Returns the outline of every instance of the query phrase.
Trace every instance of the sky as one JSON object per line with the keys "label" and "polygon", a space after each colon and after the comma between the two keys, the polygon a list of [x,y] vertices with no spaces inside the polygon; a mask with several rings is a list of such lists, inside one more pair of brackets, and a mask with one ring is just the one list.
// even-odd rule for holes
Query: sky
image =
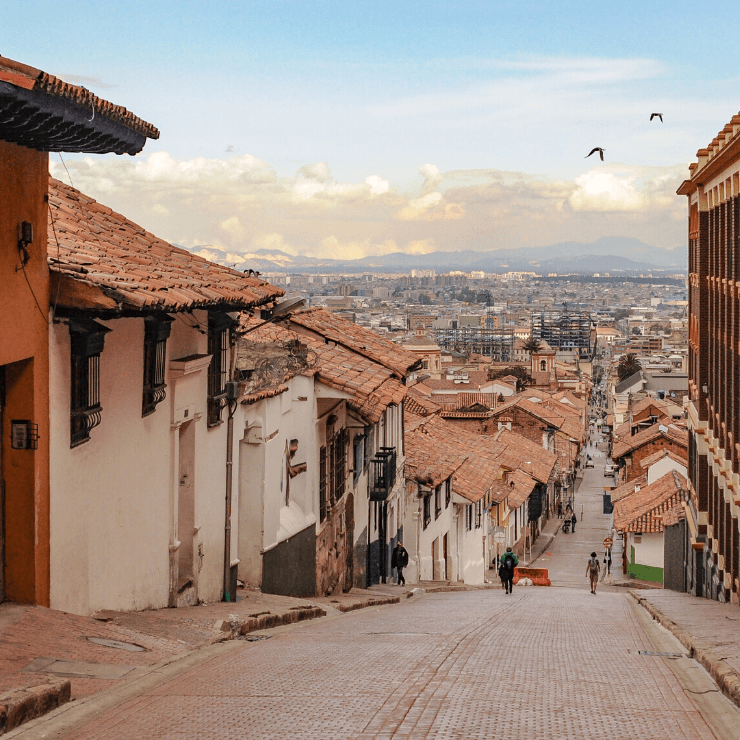
{"label": "sky", "polygon": [[[165,239],[193,249],[214,245],[242,264],[258,249],[319,257],[353,258],[401,251],[415,253],[542,246],[563,241],[593,241],[603,236],[633,236],[657,248],[684,248],[686,243],[686,203],[675,192],[695,156],[740,109],[740,77],[736,36],[737,5],[719,2],[710,8],[688,2],[437,2],[301,0],[139,2],[4,0],[0,53],[86,87],[159,127],[162,135],[135,157],[63,155],[67,168],[51,154],[51,172]],[[596,145],[605,149],[605,161],[585,156]],[[648,120],[652,112],[663,112],[664,122]]]}

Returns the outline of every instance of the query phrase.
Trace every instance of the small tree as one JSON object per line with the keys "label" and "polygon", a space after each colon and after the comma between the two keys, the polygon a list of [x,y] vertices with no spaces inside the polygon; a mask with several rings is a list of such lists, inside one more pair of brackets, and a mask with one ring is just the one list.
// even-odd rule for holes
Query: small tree
{"label": "small tree", "polygon": [[620,381],[624,380],[642,369],[641,364],[634,353],[627,353],[621,357],[617,366],[617,374]]}
{"label": "small tree", "polygon": [[530,357],[534,353],[540,350],[541,344],[539,340],[532,336],[529,336],[523,345],[525,350],[529,353]]}
{"label": "small tree", "polygon": [[489,369],[488,374],[488,379],[493,380],[510,375],[517,378],[519,390],[523,390],[527,387],[533,385],[533,380],[531,376],[524,367],[520,366],[510,366],[498,369]]}

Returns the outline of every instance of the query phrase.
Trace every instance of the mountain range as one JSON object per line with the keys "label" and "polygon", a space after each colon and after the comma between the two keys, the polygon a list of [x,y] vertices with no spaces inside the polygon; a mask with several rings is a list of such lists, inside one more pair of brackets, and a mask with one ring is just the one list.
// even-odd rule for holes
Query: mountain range
{"label": "mountain range", "polygon": [[[400,252],[351,260],[294,256],[279,250],[261,249],[241,256],[246,260],[235,265],[239,269],[251,268],[260,271],[348,273],[377,272],[408,272],[412,269],[433,269],[439,273],[453,270],[494,272],[515,271],[587,273],[621,271],[629,274],[655,270],[677,272],[687,272],[687,248],[681,247],[671,250],[652,246],[635,238],[611,236],[601,238],[593,242],[562,242],[547,246],[485,251],[467,250],[421,254],[411,254]],[[228,261],[226,251],[203,244],[190,250],[216,262],[233,265],[233,260]]]}

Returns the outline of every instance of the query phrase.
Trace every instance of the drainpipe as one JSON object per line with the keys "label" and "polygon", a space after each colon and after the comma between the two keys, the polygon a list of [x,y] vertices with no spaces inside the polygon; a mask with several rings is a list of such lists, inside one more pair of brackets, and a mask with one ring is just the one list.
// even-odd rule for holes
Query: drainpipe
{"label": "drainpipe", "polygon": [[[232,507],[233,457],[233,437],[234,415],[237,405],[236,400],[230,398],[228,402],[229,410],[227,424],[226,476],[225,509],[225,537],[224,560],[224,601],[230,602],[231,598],[230,588],[231,582],[231,529]],[[238,385],[234,383],[232,385],[237,385],[236,390],[238,394]]]}

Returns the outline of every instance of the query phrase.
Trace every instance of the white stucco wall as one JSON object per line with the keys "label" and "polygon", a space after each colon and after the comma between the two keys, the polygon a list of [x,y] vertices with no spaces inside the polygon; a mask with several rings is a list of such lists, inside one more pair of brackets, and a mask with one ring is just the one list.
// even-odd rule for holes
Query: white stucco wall
{"label": "white stucco wall", "polygon": [[465,511],[461,512],[458,522],[458,535],[460,539],[459,551],[460,555],[460,580],[471,585],[484,583],[487,568],[485,547],[488,531],[488,516],[484,513],[481,518],[481,527],[475,528],[475,507],[473,513],[473,526],[470,530],[466,529]]}
{"label": "white stucco wall", "polygon": [[647,484],[649,485],[658,480],[672,470],[676,470],[683,478],[687,478],[687,466],[682,465],[669,456],[666,456],[648,468],[648,474]]}
{"label": "white stucco wall", "polygon": [[[66,324],[53,324],[50,331],[50,429],[51,607],[84,615],[100,609],[140,609],[167,606],[170,588],[170,546],[175,540],[177,524],[178,456],[179,429],[172,427],[184,396],[190,397],[189,423],[194,425],[194,516],[196,532],[179,534],[181,540],[203,553],[197,560],[196,579],[199,598],[211,602],[222,595],[223,566],[226,424],[209,430],[206,426],[206,370],[175,381],[169,366],[174,358],[207,352],[207,337],[191,327],[194,319],[205,326],[207,313],[198,312],[186,322],[178,316],[167,344],[167,396],[150,416],[141,417],[144,326],[143,319],[131,318],[100,322],[112,330],[107,334],[100,362],[101,423],[91,431],[91,441],[70,450],[70,336]],[[178,394],[177,383],[184,391]]]}
{"label": "white stucco wall", "polygon": [[635,548],[635,563],[648,566],[660,568],[664,568],[664,554],[663,533],[650,533],[641,535],[641,542],[636,543],[633,534],[630,545]]}

